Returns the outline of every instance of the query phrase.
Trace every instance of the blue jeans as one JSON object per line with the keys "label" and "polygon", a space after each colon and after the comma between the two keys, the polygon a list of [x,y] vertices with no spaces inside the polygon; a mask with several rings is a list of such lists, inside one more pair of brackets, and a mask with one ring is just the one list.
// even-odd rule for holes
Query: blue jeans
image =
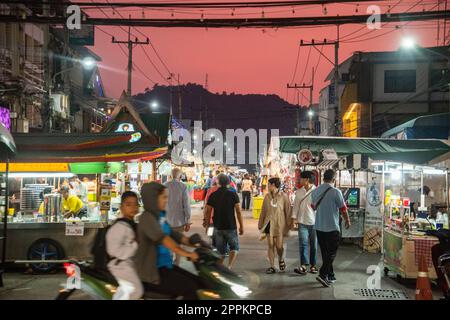
{"label": "blue jeans", "polygon": [[214,240],[214,243],[217,249],[221,255],[225,255],[228,251],[239,251],[239,243],[238,234],[236,229],[230,230],[219,230],[215,229],[214,232],[213,236]]}
{"label": "blue jeans", "polygon": [[300,262],[301,265],[310,265],[315,266],[317,262],[317,243],[316,232],[314,229],[314,225],[307,225],[299,224],[298,234],[299,238],[299,242]]}

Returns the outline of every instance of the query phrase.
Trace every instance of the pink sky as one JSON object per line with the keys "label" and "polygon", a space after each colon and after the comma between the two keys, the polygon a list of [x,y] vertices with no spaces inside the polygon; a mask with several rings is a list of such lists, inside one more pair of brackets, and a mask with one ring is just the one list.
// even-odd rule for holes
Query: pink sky
{"label": "pink sky", "polygon": [[[213,92],[222,92],[276,94],[286,99],[286,85],[292,78],[300,39],[309,40],[336,39],[336,27],[317,27],[313,28],[281,29],[242,29],[238,30],[232,29],[154,28],[138,28],[148,36],[171,71],[179,75],[182,83],[192,82],[204,84],[206,72],[209,76],[209,90]],[[435,46],[437,37],[436,24],[430,21],[409,23],[401,29],[380,37],[359,42],[342,42],[340,50],[340,63],[356,51],[372,51],[397,50],[402,37],[412,35],[421,46]],[[102,57],[101,72],[107,95],[116,99],[126,87],[126,75],[127,57],[122,53],[117,44],[112,44],[110,36],[96,30],[94,51]],[[134,50],[133,60],[149,77],[161,84],[167,84],[148,61],[140,47]],[[325,85],[324,79],[333,67],[326,59],[322,58],[315,73],[315,82],[314,102],[318,101],[318,93]],[[384,26],[381,30],[371,31],[365,28],[346,39],[360,40],[383,34],[394,28],[395,24]],[[133,74],[133,94],[153,85],[136,70]],[[345,14],[355,14],[356,5],[328,5],[328,15]],[[305,68],[309,47],[303,47],[296,77],[294,82],[300,83]],[[303,83],[310,84],[312,67],[316,65],[319,55],[313,48]],[[304,9],[296,8],[296,15],[322,15],[322,9],[318,6]],[[126,40],[126,33],[118,27],[101,27],[106,31],[115,35],[117,40]],[[158,59],[150,46],[145,47],[153,61],[164,75],[169,75]],[[341,37],[363,27],[359,25],[347,25],[341,27]],[[418,1],[405,1],[398,7],[398,11],[405,11]],[[334,60],[334,50],[331,45],[322,50],[330,60]],[[415,7],[413,11],[431,8],[429,1],[423,1],[429,5]],[[360,14],[366,12],[367,4],[361,4],[358,9]],[[288,101],[296,103],[293,90],[288,95]],[[175,18],[185,18],[194,17],[185,14],[175,13]],[[91,11],[91,16],[105,17],[99,12]],[[282,12],[280,16],[293,16],[293,12]],[[385,1],[385,3],[393,5],[399,1]],[[142,16],[142,12],[132,12],[136,16]],[[121,14],[128,15],[129,11],[122,10]],[[145,17],[150,17],[152,12],[148,11]],[[303,104],[307,104],[307,100],[303,98]],[[253,13],[261,9],[252,9]],[[110,9],[107,13],[113,17]],[[266,16],[271,16],[266,10]],[[306,89],[303,93],[308,96]],[[388,7],[382,7],[383,11]]]}

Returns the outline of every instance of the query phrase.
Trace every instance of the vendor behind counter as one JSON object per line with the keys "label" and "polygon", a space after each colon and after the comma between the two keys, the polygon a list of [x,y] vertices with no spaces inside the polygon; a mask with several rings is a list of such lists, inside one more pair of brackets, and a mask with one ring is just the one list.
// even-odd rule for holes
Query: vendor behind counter
{"label": "vendor behind counter", "polygon": [[82,200],[78,196],[74,195],[70,195],[69,187],[63,186],[60,191],[63,198],[62,201],[62,206],[63,214],[64,218],[73,217],[77,217],[81,218],[87,215],[87,210]]}

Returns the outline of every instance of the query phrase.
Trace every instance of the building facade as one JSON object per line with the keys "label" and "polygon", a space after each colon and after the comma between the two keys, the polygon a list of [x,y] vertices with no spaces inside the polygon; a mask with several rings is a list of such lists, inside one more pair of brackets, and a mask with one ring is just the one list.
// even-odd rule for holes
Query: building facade
{"label": "building facade", "polygon": [[435,114],[449,111],[449,87],[448,68],[450,56],[449,47],[420,48],[408,50],[401,49],[393,52],[373,52],[367,53],[357,52],[343,63],[349,66],[347,73],[341,73],[343,88],[340,98],[339,118],[342,124],[341,135],[351,137],[379,137],[386,131],[400,124],[422,115]]}
{"label": "building facade", "polygon": [[[43,24],[19,23],[0,23],[0,107],[3,114],[9,114],[10,131],[15,132],[30,132],[34,131],[55,132],[86,132],[99,131],[106,119],[107,114],[103,111],[110,100],[106,98],[98,67],[86,71],[83,67],[81,60],[88,56],[98,62],[102,60],[86,47],[75,43],[71,43],[69,31],[63,28],[58,28]],[[41,14],[48,14],[51,9],[34,5],[29,7],[21,4],[0,4],[0,11],[4,14],[26,14],[36,9]]]}

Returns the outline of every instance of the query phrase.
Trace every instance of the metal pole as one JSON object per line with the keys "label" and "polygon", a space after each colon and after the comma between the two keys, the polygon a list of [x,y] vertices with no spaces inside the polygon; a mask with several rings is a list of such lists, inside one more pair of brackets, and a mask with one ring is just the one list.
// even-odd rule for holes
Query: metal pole
{"label": "metal pole", "polygon": [[[312,112],[313,104],[313,94],[314,76],[314,66],[312,69],[312,76],[310,89],[309,104],[310,102],[309,108],[309,112]],[[309,118],[309,134],[312,135],[313,131],[312,118],[313,117],[308,114]]]}
{"label": "metal pole", "polygon": [[0,271],[0,287],[4,287],[3,280],[3,274],[5,270],[6,260],[7,229],[9,209],[9,190],[8,185],[9,185],[8,181],[9,163],[9,157],[6,162],[5,183],[5,209],[3,217],[3,221],[2,250],[1,262]]}
{"label": "metal pole", "polygon": [[132,85],[132,56],[133,44],[130,37],[131,35],[131,26],[129,26],[128,31],[128,71],[127,92],[128,97],[131,97],[132,91],[131,87]]}
{"label": "metal pole", "polygon": [[339,29],[339,24],[337,27],[337,39],[335,45],[335,97],[335,118],[336,130],[337,128],[335,135],[340,131],[339,124],[338,125],[340,116],[339,111],[340,113],[339,102],[339,96],[338,98],[339,92],[339,57],[338,59],[339,51],[339,36],[340,38]]}
{"label": "metal pole", "polygon": [[449,175],[449,171],[447,171],[446,174],[446,197],[447,207],[447,211],[448,215],[450,215],[449,208],[450,210],[449,204],[450,200],[449,197],[450,199],[449,184],[449,178],[448,180]]}

